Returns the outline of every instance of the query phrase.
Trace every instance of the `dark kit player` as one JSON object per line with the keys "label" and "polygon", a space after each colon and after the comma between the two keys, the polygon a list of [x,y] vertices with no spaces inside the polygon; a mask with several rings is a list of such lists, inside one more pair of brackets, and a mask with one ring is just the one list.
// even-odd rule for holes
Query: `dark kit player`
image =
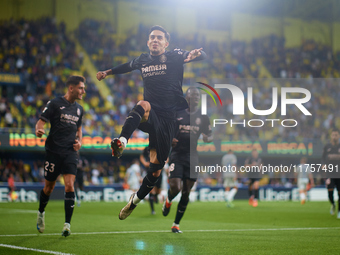
{"label": "dark kit player", "polygon": [[76,193],[77,205],[80,206],[81,204],[81,191],[84,191],[84,170],[83,172],[84,167],[88,165],[89,164],[87,160],[86,159],[81,157],[78,150],[78,160],[76,177],[75,182],[74,184],[76,189]]}
{"label": "dark kit player", "polygon": [[[339,171],[340,163],[340,145],[339,140],[340,136],[339,131],[338,129],[333,129],[331,133],[331,142],[325,145],[323,152],[322,159],[324,164],[323,169],[330,169],[330,165],[334,166],[333,167],[333,171],[332,172],[336,173],[336,171]],[[328,194],[329,200],[331,204],[330,214],[333,215],[335,214],[334,192],[334,186],[335,188],[336,186],[339,197],[338,202],[338,208],[337,219],[340,219],[340,178],[328,178],[326,181],[326,186],[328,190]]]}
{"label": "dark kit player", "polygon": [[184,63],[204,59],[205,55],[201,48],[190,51],[176,50],[168,51],[164,50],[169,46],[170,35],[165,29],[159,26],[154,26],[150,29],[149,38],[147,43],[150,53],[145,53],[128,63],[123,64],[107,71],[101,71],[97,73],[97,79],[102,81],[107,75],[114,74],[120,74],[130,72],[134,70],[140,70],[142,75],[144,88],[144,100],[138,102],[129,114],[124,124],[119,138],[113,139],[111,143],[112,153],[114,157],[120,157],[129,139],[136,128],[149,133],[150,159],[150,166],[149,171],[144,178],[141,186],[137,193],[132,194],[128,203],[119,213],[119,219],[123,220],[128,217],[139,202],[152,190],[160,175],[171,148],[171,144],[176,132],[176,111],[188,108],[187,103],[183,95],[182,87]]}
{"label": "dark kit player", "polygon": [[[258,206],[259,192],[259,186],[260,174],[258,173],[251,173],[249,174],[253,174],[249,180],[250,182],[248,187],[249,199],[249,205],[256,207]],[[262,163],[262,159],[259,157],[258,152],[256,149],[252,149],[251,157],[247,158],[245,162],[245,166],[252,168],[253,167],[257,167],[258,170],[259,168]]]}
{"label": "dark kit player", "polygon": [[[150,193],[149,194],[149,202],[151,210],[151,214],[155,215],[154,204],[155,201],[158,205],[158,195],[160,194],[161,190],[162,178],[162,174],[161,174],[156,182],[154,187]],[[150,166],[150,149],[148,145],[147,147],[145,147],[141,155],[140,156],[140,161],[147,171],[149,171],[148,170]]]}
{"label": "dark kit player", "polygon": [[198,107],[200,96],[198,89],[194,87],[190,87],[186,93],[186,98],[189,104],[189,108],[181,111],[177,113],[177,119],[179,128],[178,135],[173,140],[173,148],[171,153],[169,170],[170,174],[169,180],[170,188],[168,191],[168,196],[163,205],[162,212],[165,217],[169,214],[172,199],[176,197],[179,192],[182,191],[182,195],[179,203],[177,209],[175,220],[171,229],[175,233],[182,233],[179,228],[179,224],[189,202],[189,195],[192,188],[197,179],[194,175],[194,169],[198,164],[197,142],[200,135],[202,133],[204,142],[212,142],[212,135],[210,123],[208,116],[202,115]]}
{"label": "dark kit player", "polygon": [[45,123],[49,121],[51,125],[51,128],[45,144],[46,155],[44,167],[45,183],[44,187],[40,194],[40,201],[37,222],[37,228],[40,233],[43,233],[45,228],[45,208],[56,183],[57,177],[62,173],[65,184],[65,200],[64,204],[65,214],[65,221],[61,236],[67,236],[71,234],[70,227],[70,223],[73,211],[75,198],[74,187],[74,183],[77,170],[78,156],[77,152],[81,147],[82,135],[81,122],[82,124],[83,108],[74,100],[81,100],[85,90],[85,78],[81,76],[71,76],[66,80],[67,92],[64,96],[58,97],[48,102],[39,119],[36,125],[36,135],[40,137],[45,134],[44,127]]}

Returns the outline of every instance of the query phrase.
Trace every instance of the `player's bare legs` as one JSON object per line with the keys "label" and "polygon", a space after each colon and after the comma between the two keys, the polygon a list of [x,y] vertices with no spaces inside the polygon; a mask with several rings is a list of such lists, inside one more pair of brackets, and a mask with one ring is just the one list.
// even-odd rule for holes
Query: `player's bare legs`
{"label": "player's bare legs", "polygon": [[112,152],[112,156],[117,157],[121,157],[124,149],[125,149],[127,143],[132,134],[137,128],[141,122],[144,122],[148,120],[149,114],[151,109],[151,105],[148,101],[140,100],[130,112],[126,119],[122,129],[122,131],[119,138],[114,138],[111,143]]}
{"label": "player's bare legs", "polygon": [[139,106],[143,107],[144,111],[145,111],[144,116],[143,114],[142,118],[141,122],[144,122],[148,120],[151,108],[151,106],[149,102],[148,101],[144,101],[142,100],[138,102],[137,105],[141,105]]}
{"label": "player's bare legs", "polygon": [[44,193],[48,196],[50,196],[54,189],[56,182],[57,181],[49,181],[45,179],[45,185],[43,189]]}
{"label": "player's bare legs", "polygon": [[163,164],[160,164],[157,158],[157,154],[155,149],[150,149],[150,169],[146,176],[144,178],[142,184],[137,192],[132,194],[127,205],[120,211],[119,215],[119,219],[122,220],[126,219],[132,212],[140,201],[145,198],[146,195],[150,193],[158,179],[165,163],[164,161]]}
{"label": "player's bare legs", "polygon": [[169,214],[172,203],[171,201],[176,197],[181,190],[182,188],[182,182],[181,178],[173,178],[169,179],[169,186],[168,195],[163,204],[162,210],[163,216],[167,216]]}

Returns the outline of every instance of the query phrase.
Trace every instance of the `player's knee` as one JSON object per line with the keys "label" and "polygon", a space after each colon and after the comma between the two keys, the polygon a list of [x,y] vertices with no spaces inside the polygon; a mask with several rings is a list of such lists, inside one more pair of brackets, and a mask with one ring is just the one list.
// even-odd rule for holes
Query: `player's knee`
{"label": "player's knee", "polygon": [[151,106],[149,102],[147,101],[142,100],[140,101],[136,104],[142,106],[145,112],[149,112],[151,110]]}
{"label": "player's knee", "polygon": [[181,191],[181,187],[180,183],[176,182],[172,182],[171,180],[172,180],[171,178],[169,183],[170,187],[170,190],[172,194],[176,195]]}
{"label": "player's knee", "polygon": [[72,182],[65,182],[65,192],[74,192],[74,185],[73,187]]}
{"label": "player's knee", "polygon": [[141,118],[143,119],[145,116],[146,110],[141,106],[143,105],[136,104],[131,111],[130,110],[129,116],[133,116],[133,114],[135,114]]}
{"label": "player's knee", "polygon": [[54,189],[54,186],[45,186],[43,190],[46,195],[49,196],[50,196]]}
{"label": "player's knee", "polygon": [[149,102],[145,101],[139,101],[135,107],[134,107],[132,111],[134,111],[142,117],[141,122],[146,122],[148,120],[150,111],[151,110],[151,106]]}

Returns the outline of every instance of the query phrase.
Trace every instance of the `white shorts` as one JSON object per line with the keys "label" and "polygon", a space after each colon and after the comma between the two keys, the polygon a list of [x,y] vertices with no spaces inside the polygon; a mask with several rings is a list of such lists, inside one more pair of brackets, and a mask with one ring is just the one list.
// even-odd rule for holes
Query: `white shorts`
{"label": "white shorts", "polygon": [[226,177],[228,178],[224,178],[224,181],[223,186],[226,187],[236,187],[238,184],[237,180],[234,179],[234,177]]}
{"label": "white shorts", "polygon": [[307,188],[308,182],[309,184],[309,179],[307,178],[298,178],[298,184],[297,182],[298,186],[298,189],[301,190],[306,190]]}

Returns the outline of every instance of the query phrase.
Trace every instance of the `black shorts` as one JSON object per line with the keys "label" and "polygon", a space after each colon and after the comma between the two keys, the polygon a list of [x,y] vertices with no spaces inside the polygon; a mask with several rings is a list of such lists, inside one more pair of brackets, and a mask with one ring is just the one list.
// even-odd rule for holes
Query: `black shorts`
{"label": "black shorts", "polygon": [[340,179],[336,178],[330,178],[330,183],[327,184],[326,182],[326,188],[329,189],[334,189],[336,187],[339,193],[340,191]]}
{"label": "black shorts", "polygon": [[176,119],[169,119],[161,117],[151,108],[148,120],[146,122],[140,123],[139,128],[140,130],[149,134],[149,145],[150,149],[156,149],[158,161],[162,164],[166,161],[169,155],[173,138],[174,138],[177,131]]}
{"label": "black shorts", "polygon": [[169,163],[169,170],[170,174],[169,179],[174,178],[179,178],[183,180],[185,179],[189,179],[195,181],[198,179],[194,177],[192,173],[190,173],[190,166],[187,164],[182,164],[179,162],[174,161]]}
{"label": "black shorts", "polygon": [[76,153],[62,154],[58,154],[48,151],[46,151],[45,161],[44,168],[44,175],[46,180],[51,181],[55,181],[61,173],[62,174],[71,174],[76,175],[77,171],[78,156]]}

